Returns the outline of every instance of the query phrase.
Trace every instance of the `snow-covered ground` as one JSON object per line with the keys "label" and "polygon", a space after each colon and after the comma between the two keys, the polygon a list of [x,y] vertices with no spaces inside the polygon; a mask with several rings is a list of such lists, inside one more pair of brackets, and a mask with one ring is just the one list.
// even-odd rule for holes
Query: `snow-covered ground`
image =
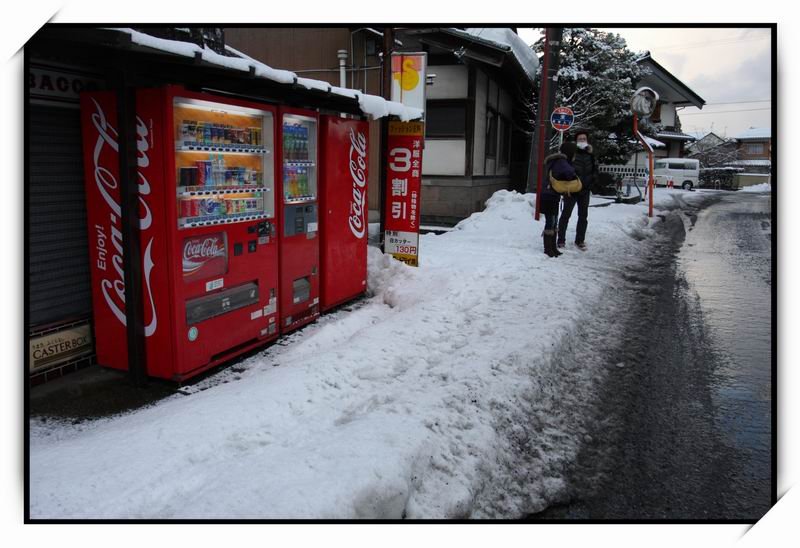
{"label": "snow-covered ground", "polygon": [[744,187],[740,189],[743,192],[771,192],[771,183],[762,183],[760,184],[752,185]]}
{"label": "snow-covered ground", "polygon": [[[33,518],[390,518],[517,517],[540,509],[559,497],[564,483],[558,472],[577,453],[582,436],[569,412],[591,397],[597,381],[595,356],[580,356],[586,366],[567,373],[552,364],[578,321],[586,319],[624,265],[633,260],[652,234],[659,217],[647,220],[645,204],[591,208],[586,253],[568,245],[564,256],[553,260],[542,254],[541,225],[532,219],[534,197],[501,190],[488,201],[486,210],[467,219],[447,234],[421,236],[421,268],[410,268],[371,248],[369,258],[369,298],[351,311],[340,311],[237,366],[193,387],[188,395],[178,395],[132,413],[73,426],[32,420],[30,446],[30,513]],[[704,193],[657,189],[656,202],[661,208],[701,199]],[[571,241],[575,218],[567,238]]]}

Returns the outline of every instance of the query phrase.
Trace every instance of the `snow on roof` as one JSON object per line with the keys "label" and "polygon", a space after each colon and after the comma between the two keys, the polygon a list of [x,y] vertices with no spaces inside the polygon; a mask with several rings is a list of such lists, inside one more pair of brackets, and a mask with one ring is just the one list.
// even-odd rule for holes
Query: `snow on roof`
{"label": "snow on roof", "polygon": [[657,133],[657,137],[672,139],[695,140],[695,137],[678,131],[670,131],[661,131]]}
{"label": "snow on roof", "polygon": [[771,138],[771,128],[754,128],[752,127],[733,137],[738,140],[757,139],[767,139]]}
{"label": "snow on roof", "polygon": [[130,35],[132,43],[170,53],[187,57],[194,57],[199,54],[203,61],[231,69],[246,72],[253,70],[254,76],[284,84],[296,84],[311,90],[316,90],[356,99],[362,112],[374,119],[389,115],[395,115],[403,121],[407,121],[421,118],[423,113],[421,109],[412,108],[396,102],[388,101],[382,97],[361,93],[360,91],[337,87],[323,81],[299,77],[294,72],[273,68],[230,47],[225,48],[239,57],[231,57],[219,54],[210,49],[192,43],[160,38],[143,33],[130,28],[108,28],[112,30]]}
{"label": "snow on roof", "polygon": [[726,165],[737,166],[760,166],[771,167],[771,160],[761,159],[753,159],[751,160],[739,160],[732,162],[727,163]]}
{"label": "snow on roof", "polygon": [[[656,148],[665,148],[666,144],[656,139],[647,136],[641,133],[641,135],[644,139],[651,147]],[[627,142],[632,143],[640,143],[640,141],[636,139],[631,139]],[[612,134],[608,137],[611,139],[617,138],[611,136]]]}
{"label": "snow on roof", "polygon": [[539,65],[539,61],[532,48],[527,44],[511,28],[466,28],[466,32],[478,38],[493,42],[501,46],[510,47],[512,53],[531,81],[535,80],[537,70]]}

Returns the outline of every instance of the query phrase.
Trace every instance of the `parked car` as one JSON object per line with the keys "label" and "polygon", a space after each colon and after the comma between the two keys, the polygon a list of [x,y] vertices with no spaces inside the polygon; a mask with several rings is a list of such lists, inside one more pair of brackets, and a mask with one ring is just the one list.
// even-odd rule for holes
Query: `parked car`
{"label": "parked car", "polygon": [[670,180],[675,187],[681,187],[687,191],[698,185],[699,177],[699,160],[695,159],[681,158],[659,158],[655,162],[653,175],[657,186],[667,186]]}

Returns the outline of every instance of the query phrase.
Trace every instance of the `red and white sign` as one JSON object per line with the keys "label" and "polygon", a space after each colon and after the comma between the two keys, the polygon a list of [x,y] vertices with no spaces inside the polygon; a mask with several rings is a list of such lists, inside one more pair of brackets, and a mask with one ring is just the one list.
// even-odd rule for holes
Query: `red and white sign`
{"label": "red and white sign", "polygon": [[387,180],[385,222],[385,252],[412,266],[418,266],[418,249],[420,214],[423,137],[423,124],[419,122],[403,122],[391,121],[389,125]]}
{"label": "red and white sign", "polygon": [[[119,163],[116,98],[114,92],[94,92],[81,95],[81,110],[86,178],[87,207],[94,315],[94,325],[97,357],[100,363],[115,363],[127,367],[126,339],[125,288],[123,265],[121,198],[119,183]],[[154,339],[154,345],[148,345],[148,363],[151,358],[149,349],[157,349],[169,343],[167,329],[159,329],[159,323],[167,306],[165,233],[162,218],[157,212],[163,211],[163,194],[152,185],[163,185],[163,166],[161,156],[156,152],[160,145],[155,120],[159,117],[145,104],[140,104],[136,118],[137,156],[142,262],[142,296],[144,312],[144,333],[147,338]],[[146,92],[140,92],[137,100],[143,98]]]}
{"label": "red and white sign", "polygon": [[366,199],[367,169],[366,156],[367,150],[366,131],[355,131],[350,127],[349,132],[350,145],[349,154],[349,171],[352,181],[352,200],[349,219],[349,226],[354,236],[361,239],[365,236],[367,222],[366,215],[367,208]]}
{"label": "red and white sign", "polygon": [[554,129],[563,132],[569,130],[572,126],[574,122],[574,114],[571,108],[567,107],[556,107],[551,115],[551,123]]}
{"label": "red and white sign", "polygon": [[227,237],[224,231],[215,233],[185,238],[183,246],[182,261],[183,278],[185,282],[200,280],[224,275],[227,271],[228,262],[227,245]]}

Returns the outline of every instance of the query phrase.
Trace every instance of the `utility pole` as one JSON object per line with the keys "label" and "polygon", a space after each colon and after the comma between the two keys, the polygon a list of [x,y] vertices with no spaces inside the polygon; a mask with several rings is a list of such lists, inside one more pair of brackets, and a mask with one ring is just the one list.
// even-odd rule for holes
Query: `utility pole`
{"label": "utility pole", "polygon": [[[379,243],[381,251],[384,251],[385,229],[386,199],[386,182],[388,162],[388,136],[389,120],[388,116],[384,116],[381,120],[381,133],[379,177],[379,217],[380,221],[379,236]],[[382,95],[384,99],[391,100],[392,78],[391,55],[394,48],[393,28],[386,26],[383,30],[382,89]]]}
{"label": "utility pole", "polygon": [[540,205],[544,167],[544,159],[547,154],[547,147],[552,134],[552,129],[549,123],[550,114],[555,106],[557,87],[557,74],[559,69],[562,32],[562,27],[547,27],[545,31],[544,49],[536,121],[531,147],[528,175],[527,192],[536,192],[535,218],[538,222],[540,215]]}

